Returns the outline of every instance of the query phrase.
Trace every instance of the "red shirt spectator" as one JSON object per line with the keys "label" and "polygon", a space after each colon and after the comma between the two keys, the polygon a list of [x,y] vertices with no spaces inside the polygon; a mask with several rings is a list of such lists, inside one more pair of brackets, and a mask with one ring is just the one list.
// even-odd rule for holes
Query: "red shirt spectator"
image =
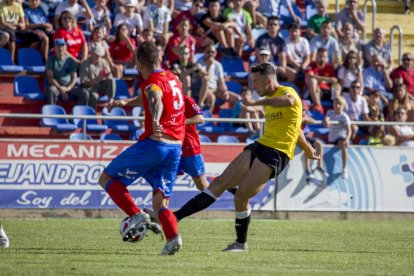
{"label": "red shirt spectator", "polygon": [[[330,64],[326,63],[321,67],[318,66],[316,62],[312,62],[307,68],[305,72],[305,74],[310,72],[314,72],[312,73],[317,76],[330,77],[336,77],[335,70]],[[330,90],[331,88],[330,84],[325,82],[319,82],[319,87],[323,90]]]}
{"label": "red shirt spectator", "polygon": [[179,60],[179,58],[178,54],[174,52],[174,49],[176,49],[183,46],[187,46],[190,50],[191,59],[193,61],[196,48],[196,40],[191,35],[187,35],[187,36],[183,41],[180,35],[175,35],[170,38],[166,48],[167,48],[167,56],[170,63],[171,64]]}
{"label": "red shirt spectator", "polygon": [[[133,52],[129,49],[127,45],[127,41],[119,41],[117,42],[115,41],[110,44],[110,49],[109,49],[111,57],[115,61],[127,64],[131,59],[133,56]],[[130,41],[136,48],[136,43],[134,39],[130,37]]]}
{"label": "red shirt spectator", "polygon": [[394,70],[392,72],[390,76],[393,81],[395,81],[398,79],[402,79],[403,82],[406,86],[409,93],[413,96],[414,96],[414,73],[413,60],[413,56],[409,53],[404,53],[402,58],[403,62],[401,66],[400,66]]}

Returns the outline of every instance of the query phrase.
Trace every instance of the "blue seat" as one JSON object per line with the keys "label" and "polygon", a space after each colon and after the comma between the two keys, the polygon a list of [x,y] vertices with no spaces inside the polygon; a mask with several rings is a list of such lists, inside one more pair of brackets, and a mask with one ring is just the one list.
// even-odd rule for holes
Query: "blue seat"
{"label": "blue seat", "polygon": [[[125,132],[130,131],[132,126],[129,125],[127,120],[108,120],[104,119],[103,121],[104,123],[107,127],[119,132]],[[102,114],[108,116],[121,116],[125,117],[126,113],[124,109],[120,107],[115,107],[111,110],[110,114],[108,111],[106,107],[103,110]]]}
{"label": "blue seat", "polygon": [[[231,109],[221,109],[218,113],[218,117],[221,118],[233,118],[233,110]],[[219,122],[218,125],[219,127],[223,128],[228,131],[233,131],[233,123],[221,122]]]}
{"label": "blue seat", "polygon": [[28,99],[33,100],[42,100],[46,99],[46,95],[42,92],[41,91],[38,82],[34,77],[30,76],[16,76],[14,80],[14,95],[17,96],[21,96]]}
{"label": "blue seat", "polygon": [[100,140],[103,141],[114,140],[116,141],[123,140],[121,136],[118,134],[114,133],[106,134],[108,133],[103,133],[102,135],[101,133]]}
{"label": "blue seat", "polygon": [[14,65],[13,61],[12,60],[11,54],[9,50],[5,48],[0,48],[0,72],[5,73],[12,73],[14,74],[23,71],[23,67],[22,66]]}
{"label": "blue seat", "polygon": [[138,70],[137,69],[127,68],[123,70],[123,76],[126,77],[137,77],[138,73]]}
{"label": "blue seat", "polygon": [[229,57],[223,56],[221,60],[224,72],[225,75],[243,79],[247,78],[248,74],[245,69],[243,64],[243,60],[239,57]]}
{"label": "blue seat", "polygon": [[[115,91],[115,99],[119,100],[120,99],[127,99],[131,97],[129,93],[128,86],[128,85],[125,80],[121,79],[115,79],[116,90]],[[99,98],[100,103],[101,102],[106,102],[108,101],[108,97],[106,95]]]}
{"label": "blue seat", "polygon": [[131,132],[131,134],[129,138],[131,140],[137,140],[139,137],[144,131],[141,129],[135,129],[135,130]]}
{"label": "blue seat", "polygon": [[69,140],[81,141],[82,140],[93,140],[91,136],[90,135],[86,133],[84,138],[84,136],[83,133],[73,133],[69,136]]}
{"label": "blue seat", "polygon": [[18,64],[24,68],[26,70],[30,72],[37,73],[45,73],[45,65],[41,56],[40,52],[34,48],[20,48],[17,53]]}
{"label": "blue seat", "polygon": [[[96,113],[95,109],[89,106],[81,105],[77,105],[75,106],[74,106],[72,111],[73,115],[85,115],[94,116],[97,114]],[[99,132],[103,132],[107,130],[109,128],[105,125],[100,125],[96,119],[87,119],[86,122],[86,130],[88,131]],[[78,127],[83,128],[84,119],[78,118],[74,118],[74,122]]]}
{"label": "blue seat", "polygon": [[[309,124],[308,126],[309,130],[317,134],[324,135],[328,134],[329,130],[329,128],[327,128],[322,124]],[[309,110],[308,112],[311,117],[316,120],[320,120],[323,121],[324,119],[324,115],[317,111],[315,111]]]}
{"label": "blue seat", "polygon": [[199,135],[199,138],[200,142],[205,143],[211,143],[211,140],[208,136],[204,135]]}
{"label": "blue seat", "polygon": [[[207,127],[213,127],[214,125],[214,123],[212,122],[206,122],[202,124],[198,124],[197,127],[198,130],[202,130]],[[202,110],[203,116],[205,118],[213,118],[213,117],[212,113],[208,110]]]}
{"label": "blue seat", "polygon": [[[140,106],[135,106],[132,110],[132,116],[137,117],[139,117],[141,113],[142,109],[142,107]],[[138,120],[133,120],[133,123],[136,128],[139,128],[141,125],[140,121]]]}
{"label": "blue seat", "polygon": [[242,87],[238,82],[231,81],[227,81],[226,84],[228,91],[231,91],[236,93],[239,94],[241,93]]}
{"label": "blue seat", "polygon": [[218,135],[217,142],[220,143],[240,143],[239,139],[237,137],[229,135],[220,135],[219,137]]}
{"label": "blue seat", "polygon": [[[58,131],[73,131],[77,129],[76,125],[69,122],[67,118],[50,118],[44,117],[41,121],[41,126],[51,127]],[[42,114],[45,115],[66,115],[64,108],[58,105],[44,105],[42,108]]]}

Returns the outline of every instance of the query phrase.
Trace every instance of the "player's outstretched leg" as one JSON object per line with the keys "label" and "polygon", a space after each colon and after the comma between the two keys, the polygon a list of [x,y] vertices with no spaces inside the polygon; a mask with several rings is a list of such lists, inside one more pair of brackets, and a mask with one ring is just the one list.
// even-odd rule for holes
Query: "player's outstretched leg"
{"label": "player's outstretched leg", "polygon": [[207,187],[207,189],[190,200],[183,206],[178,210],[174,212],[174,214],[178,221],[193,214],[198,212],[207,208],[217,200],[217,198]]}

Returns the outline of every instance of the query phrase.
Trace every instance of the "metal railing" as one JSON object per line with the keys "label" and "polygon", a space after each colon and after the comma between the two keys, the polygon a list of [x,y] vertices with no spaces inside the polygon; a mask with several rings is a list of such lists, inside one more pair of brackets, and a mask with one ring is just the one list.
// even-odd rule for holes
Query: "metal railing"
{"label": "metal railing", "polygon": [[[374,33],[376,20],[375,21],[377,7],[376,6],[376,1],[374,0],[365,0],[363,7],[363,13],[365,21],[366,21],[367,7],[368,2],[370,1],[372,4],[372,33]],[[365,43],[366,41],[366,29],[365,27],[363,34],[363,37]]]}
{"label": "metal railing", "polygon": [[397,30],[398,32],[398,40],[399,38],[398,45],[398,55],[399,65],[403,64],[402,63],[402,49],[403,35],[403,31],[401,27],[397,25],[394,25],[390,30],[390,40],[391,54],[393,53],[393,49],[394,31]]}

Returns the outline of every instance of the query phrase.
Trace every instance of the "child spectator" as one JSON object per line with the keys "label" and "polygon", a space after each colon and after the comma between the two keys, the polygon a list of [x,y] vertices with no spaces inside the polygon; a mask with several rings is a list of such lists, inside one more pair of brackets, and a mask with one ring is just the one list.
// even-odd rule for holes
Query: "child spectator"
{"label": "child spectator", "polygon": [[170,63],[175,63],[178,59],[179,50],[185,46],[190,49],[190,58],[194,63],[195,48],[196,42],[195,38],[193,38],[189,32],[190,27],[190,23],[188,19],[183,19],[180,23],[178,27],[179,33],[172,36],[169,40],[166,48],[167,52],[167,56]]}
{"label": "child spectator", "polygon": [[340,54],[340,50],[338,42],[331,34],[332,28],[332,23],[329,19],[321,24],[321,34],[313,38],[310,43],[311,58],[312,62],[316,60],[316,53],[319,48],[326,48],[328,55],[327,63],[329,63],[332,67],[336,69],[339,65],[341,59]]}
{"label": "child spectator", "polygon": [[386,146],[394,146],[396,144],[396,140],[395,137],[389,134],[388,134],[383,137],[383,141],[382,141],[385,147]]}
{"label": "child spectator", "polygon": [[88,18],[86,22],[89,31],[93,31],[96,26],[100,26],[104,28],[103,29],[105,36],[109,35],[109,31],[111,30],[112,26],[111,18],[111,14],[110,10],[106,7],[108,0],[93,0],[95,1],[95,5],[92,9],[91,7],[92,18]]}
{"label": "child spectator", "polygon": [[308,39],[311,39],[316,36],[320,34],[320,28],[322,23],[326,21],[331,20],[328,14],[327,15],[327,10],[329,6],[329,3],[325,0],[317,0],[315,4],[317,10],[317,14],[314,15],[308,20],[307,25],[307,35]]}
{"label": "child spectator", "polygon": [[[414,147],[414,128],[413,126],[405,125],[394,125],[390,126],[390,133],[396,138],[397,144],[403,146]],[[394,117],[394,121],[403,123],[407,122],[407,110],[402,107],[400,107],[395,110],[393,115]]]}
{"label": "child spectator", "polygon": [[372,126],[372,131],[371,129],[370,134],[367,140],[367,145],[383,146],[383,139],[385,134],[384,127],[382,126]]}
{"label": "child spectator", "polygon": [[165,4],[165,0],[155,0],[155,3],[150,5],[146,7],[143,18],[144,23],[144,27],[154,31],[154,35],[157,41],[158,41],[165,47],[171,35],[169,32],[169,23],[172,19],[170,10]]}
{"label": "child spectator", "polygon": [[285,40],[286,46],[285,45],[287,60],[287,71],[289,71],[289,74],[293,74],[296,76],[295,80],[303,80],[304,76],[304,71],[308,66],[310,62],[310,47],[308,42],[306,38],[301,37],[301,29],[300,25],[296,23],[292,23],[289,27],[289,37]]}
{"label": "child spectator", "polygon": [[338,71],[337,76],[337,77],[342,89],[342,92],[349,92],[352,81],[353,82],[358,80],[361,84],[363,81],[362,71],[358,62],[358,58],[357,53],[351,50],[346,56],[346,57],[342,66],[341,65]]}
{"label": "child spectator", "polygon": [[[368,107],[368,117],[370,121],[384,121],[384,115],[380,105],[380,92],[374,90],[367,94],[366,99]],[[370,126],[369,125],[368,129],[368,133],[372,134],[374,126]]]}
{"label": "child spectator", "polygon": [[140,35],[141,35],[143,28],[143,21],[140,14],[136,13],[136,7],[139,3],[135,0],[126,0],[124,5],[125,11],[124,13],[117,13],[114,22],[114,26],[118,28],[120,24],[126,23],[129,29],[129,35],[135,38],[137,43]]}
{"label": "child spectator", "polygon": [[114,64],[118,65],[119,68],[116,70],[123,72],[124,68],[135,68],[135,57],[134,52],[136,47],[136,43],[134,39],[130,37],[128,24],[122,23],[117,27],[114,41],[110,43],[110,48],[109,50]]}
{"label": "child spectator", "polygon": [[392,120],[394,116],[394,111],[398,109],[399,108],[403,108],[406,110],[407,114],[407,121],[410,122],[414,122],[414,101],[410,96],[407,91],[406,86],[402,84],[403,85],[399,85],[394,88],[394,96],[392,100],[390,102],[388,106],[388,120]]}
{"label": "child spectator", "polygon": [[[341,96],[339,96],[334,99],[333,104],[334,109],[328,111],[324,119],[324,123],[329,129],[328,139],[329,143],[339,145],[341,150],[343,164],[342,165],[342,179],[348,179],[347,166],[347,147],[348,147],[351,135],[351,128],[350,119],[348,115],[344,111],[345,106],[346,104],[345,99]],[[330,121],[338,121],[338,124],[331,124]]]}

